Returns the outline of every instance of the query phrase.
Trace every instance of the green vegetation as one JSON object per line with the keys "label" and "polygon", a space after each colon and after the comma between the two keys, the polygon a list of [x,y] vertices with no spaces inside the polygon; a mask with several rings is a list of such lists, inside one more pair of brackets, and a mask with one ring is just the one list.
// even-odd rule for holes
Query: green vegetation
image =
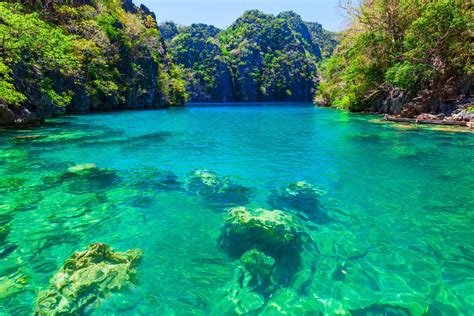
{"label": "green vegetation", "polygon": [[[214,27],[201,24],[196,24],[189,27],[181,27],[168,44],[173,54],[174,61],[185,69],[186,77],[186,81],[189,87],[193,87],[190,92],[193,98],[200,97],[197,95],[204,95],[209,96],[209,100],[216,101],[222,99],[223,85],[219,78],[223,78],[226,74],[230,78],[224,62],[224,58],[221,54],[221,50],[213,38],[221,31]],[[163,25],[164,33],[174,32],[173,29],[178,30],[176,26],[170,23]],[[166,26],[171,29],[167,30]]]}
{"label": "green vegetation", "polygon": [[[71,112],[81,112],[117,108],[150,108],[180,105],[185,102],[186,96],[182,74],[179,68],[174,65],[165,47],[154,17],[145,7],[137,8],[129,1],[122,2],[110,0],[106,1],[90,0],[92,1],[72,1],[34,2],[22,4],[4,2],[0,3],[0,86],[0,110],[21,113],[22,119],[16,123],[28,123],[34,119],[27,114],[33,112],[35,117],[40,119],[56,113]],[[11,116],[9,120],[2,119],[0,112],[0,124],[4,125],[13,124]]]}
{"label": "green vegetation", "polygon": [[356,111],[374,110],[395,112],[390,103],[395,97],[403,97],[404,108],[402,114],[411,115],[421,112],[437,111],[437,106],[447,100],[453,100],[466,93],[466,88],[463,84],[472,72],[472,55],[470,45],[470,31],[473,27],[470,2],[445,0],[430,1],[426,0],[396,0],[392,1],[373,0],[367,1],[359,8],[349,8],[353,16],[352,26],[342,35],[341,43],[337,48],[335,53],[324,68],[324,81],[320,83],[317,102]]}
{"label": "green vegetation", "polygon": [[161,25],[160,29],[168,43],[175,61],[184,68],[187,74],[188,89],[192,101],[310,101],[314,95],[317,81],[317,64],[325,56],[330,55],[336,43],[334,34],[326,31],[318,24],[304,22],[299,15],[292,12],[284,12],[276,16],[253,10],[245,13],[226,30],[220,30],[212,26],[197,24],[187,27],[179,27],[170,22]]}

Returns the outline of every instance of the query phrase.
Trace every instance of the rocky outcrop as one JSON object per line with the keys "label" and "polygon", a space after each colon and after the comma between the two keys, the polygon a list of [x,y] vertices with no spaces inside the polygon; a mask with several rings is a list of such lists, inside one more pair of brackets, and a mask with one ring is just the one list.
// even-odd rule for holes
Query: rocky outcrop
{"label": "rocky outcrop", "polygon": [[225,225],[221,237],[221,246],[228,251],[231,256],[240,256],[247,250],[256,247],[261,250],[274,255],[283,249],[297,248],[301,247],[302,243],[303,229],[296,218],[289,214],[278,210],[252,209],[248,209],[244,207],[237,207],[230,210],[224,217]]}
{"label": "rocky outcrop", "polygon": [[318,79],[316,63],[324,56],[329,56],[336,43],[335,35],[322,29],[318,23],[306,23],[295,12],[284,12],[276,16],[256,10],[246,12],[227,29],[221,30],[209,25],[195,24],[188,27],[179,27],[173,23],[164,23],[159,27],[168,43],[175,60],[185,69],[188,78],[187,89],[190,95],[190,100],[196,102],[222,101],[253,102],[283,102],[312,101]]}
{"label": "rocky outcrop", "polygon": [[186,77],[186,87],[191,101],[198,102],[212,102],[223,101],[228,102],[235,101],[232,79],[231,70],[217,42],[211,39],[215,38],[221,31],[217,28],[209,25],[201,24],[194,24],[188,27],[182,27],[178,28],[174,23],[169,22],[160,26],[160,29],[168,40],[170,51],[172,52],[174,61],[185,69]]}
{"label": "rocky outcrop", "polygon": [[412,93],[398,89],[394,89],[389,92],[383,92],[373,102],[371,112],[385,114],[389,114],[386,118],[391,121],[427,123],[428,124],[471,126],[474,121],[474,103],[470,86],[470,82],[468,78],[457,81],[457,84],[450,84],[436,92],[432,89],[424,89],[415,95]]}
{"label": "rocky outcrop", "polygon": [[0,126],[26,125],[30,125],[38,123],[42,120],[39,117],[26,108],[20,107],[10,107],[4,104],[0,104]]}
{"label": "rocky outcrop", "polygon": [[39,292],[37,297],[34,315],[65,315],[82,314],[86,308],[98,300],[107,296],[110,292],[119,290],[131,282],[132,278],[136,272],[135,268],[138,264],[142,256],[142,250],[130,250],[124,253],[114,252],[106,244],[96,243],[89,246],[89,249],[83,252],[78,252],[65,262],[63,267],[53,276],[50,282],[50,286],[46,290]]}
{"label": "rocky outcrop", "polygon": [[[0,126],[25,125],[39,122],[43,119],[67,113],[79,113],[117,109],[144,109],[161,108],[184,104],[185,100],[184,84],[180,72],[168,56],[167,48],[158,29],[154,14],[144,6],[137,7],[129,0],[118,3],[109,1],[105,6],[98,1],[73,1],[67,5],[57,1],[44,6],[29,4],[21,6],[4,3],[0,11],[3,31],[13,35],[5,39],[19,44],[20,50],[9,50],[10,45],[4,45],[8,48],[3,52],[0,84],[5,85],[15,93],[23,96],[23,100],[10,98],[11,91],[4,91],[5,95],[0,94]],[[37,26],[37,33],[24,29],[27,21],[33,21]],[[52,34],[45,40],[51,42],[41,43],[45,34]],[[48,44],[54,52],[49,55]]]}

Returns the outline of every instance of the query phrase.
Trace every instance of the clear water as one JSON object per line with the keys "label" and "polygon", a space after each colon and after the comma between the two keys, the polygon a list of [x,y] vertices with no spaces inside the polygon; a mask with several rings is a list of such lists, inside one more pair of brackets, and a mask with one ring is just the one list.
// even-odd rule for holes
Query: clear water
{"label": "clear water", "polygon": [[[0,315],[31,315],[37,291],[48,287],[49,280],[71,254],[96,241],[106,243],[118,251],[139,248],[144,251],[135,286],[114,293],[86,311],[93,315],[191,315],[224,314],[233,308],[231,301],[222,303],[222,295],[239,263],[217,245],[226,208],[182,189],[162,190],[152,181],[155,170],[173,171],[183,183],[194,169],[209,169],[253,190],[250,207],[264,207],[271,191],[297,181],[305,181],[326,192],[320,201],[331,221],[321,224],[304,223],[316,247],[306,253],[302,271],[307,274],[304,291],[294,279],[266,297],[265,305],[252,314],[318,315],[317,310],[327,314],[345,311],[357,315],[474,315],[474,134],[437,131],[425,128],[401,128],[397,125],[374,123],[372,117],[303,105],[199,106],[163,111],[122,112],[68,117],[49,121],[42,128],[0,132]],[[65,172],[70,166],[94,162],[98,167],[114,169],[117,176],[113,181],[68,181],[50,184],[45,179]]]}

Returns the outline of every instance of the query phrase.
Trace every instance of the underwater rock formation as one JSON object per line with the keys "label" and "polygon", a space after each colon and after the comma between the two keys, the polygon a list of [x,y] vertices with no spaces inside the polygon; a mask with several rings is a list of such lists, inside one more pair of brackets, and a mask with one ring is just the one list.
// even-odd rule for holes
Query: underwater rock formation
{"label": "underwater rock formation", "polygon": [[96,165],[92,163],[86,163],[73,166],[68,168],[65,172],[46,177],[44,178],[43,183],[48,186],[53,185],[64,185],[65,191],[74,194],[82,194],[91,192],[98,193],[105,190],[121,179],[114,170],[100,168]]}
{"label": "underwater rock formation", "polygon": [[235,271],[232,280],[220,290],[220,298],[214,307],[212,308],[211,315],[234,314],[244,314],[254,312],[260,309],[265,304],[266,298],[271,292],[269,288],[271,282],[270,277],[275,265],[275,259],[256,249],[252,249],[244,253],[240,259],[240,264]]}
{"label": "underwater rock formation", "polygon": [[36,302],[35,311],[35,315],[66,315],[82,313],[87,307],[98,299],[106,296],[109,292],[120,289],[130,283],[131,279],[136,272],[134,268],[137,266],[142,255],[142,251],[137,249],[128,251],[124,253],[117,252],[113,252],[108,245],[100,243],[96,243],[89,246],[89,249],[83,252],[76,252],[52,278],[49,286],[46,290],[39,292]]}
{"label": "underwater rock formation", "polygon": [[186,189],[192,193],[203,197],[214,204],[226,206],[233,206],[247,204],[251,195],[251,191],[250,189],[235,183],[230,179],[226,177],[220,179],[217,174],[207,170],[196,170],[190,174],[186,182]]}
{"label": "underwater rock formation", "polygon": [[244,253],[240,259],[243,266],[244,275],[242,279],[242,285],[246,287],[250,286],[251,287],[256,288],[261,287],[266,288],[268,284],[270,276],[274,267],[275,263],[275,259],[271,257],[266,255],[262,252],[256,249],[252,249]]}
{"label": "underwater rock formation", "polygon": [[270,211],[263,209],[249,210],[244,207],[237,207],[230,210],[224,217],[225,224],[223,232],[221,236],[221,245],[228,250],[231,256],[239,256],[244,252],[255,247],[269,253],[276,253],[283,247],[287,247],[297,248],[301,246],[303,231],[301,226],[295,217],[290,214],[277,210]]}
{"label": "underwater rock formation", "polygon": [[274,191],[267,201],[272,208],[279,209],[291,212],[300,217],[320,223],[329,221],[329,218],[322,208],[319,199],[324,193],[323,191],[319,190],[313,185],[302,181],[291,184],[283,189]]}
{"label": "underwater rock formation", "polygon": [[166,191],[177,190],[181,188],[181,182],[178,181],[178,176],[170,171],[165,171],[153,168],[145,168],[143,169],[133,170],[130,175],[131,178],[126,180],[130,183],[138,188],[142,189],[149,189],[153,190]]}
{"label": "underwater rock formation", "polygon": [[82,164],[73,166],[69,168],[68,168],[67,172],[79,175],[88,173],[94,171],[98,169],[97,165],[92,163],[85,163],[87,164]]}

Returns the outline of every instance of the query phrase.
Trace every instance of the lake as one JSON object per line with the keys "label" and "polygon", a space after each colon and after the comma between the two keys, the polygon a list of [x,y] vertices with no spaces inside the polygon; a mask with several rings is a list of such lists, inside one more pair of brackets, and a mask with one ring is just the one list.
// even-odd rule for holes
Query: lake
{"label": "lake", "polygon": [[[26,130],[8,130],[0,133],[0,315],[26,315],[32,313],[38,291],[46,289],[51,278],[71,255],[94,242],[103,242],[120,252],[138,248],[143,250],[143,259],[137,267],[134,283],[97,301],[83,312],[93,315],[231,315],[239,312],[254,315],[310,315],[344,313],[360,315],[474,315],[474,133],[462,133],[378,122],[377,117],[315,107],[309,104],[229,104],[211,105],[201,104],[161,111],[133,111],[71,116],[48,120],[42,127]],[[223,246],[224,217],[231,207],[245,206],[247,210],[281,208],[298,223],[301,245],[291,251],[275,251],[276,268],[257,285],[250,285],[235,276],[243,271],[241,261]],[[306,185],[318,198],[291,200],[288,188],[297,183]],[[94,163],[98,171],[92,176],[72,176],[70,167]],[[196,176],[204,173],[220,186],[216,191],[196,181]]]}

